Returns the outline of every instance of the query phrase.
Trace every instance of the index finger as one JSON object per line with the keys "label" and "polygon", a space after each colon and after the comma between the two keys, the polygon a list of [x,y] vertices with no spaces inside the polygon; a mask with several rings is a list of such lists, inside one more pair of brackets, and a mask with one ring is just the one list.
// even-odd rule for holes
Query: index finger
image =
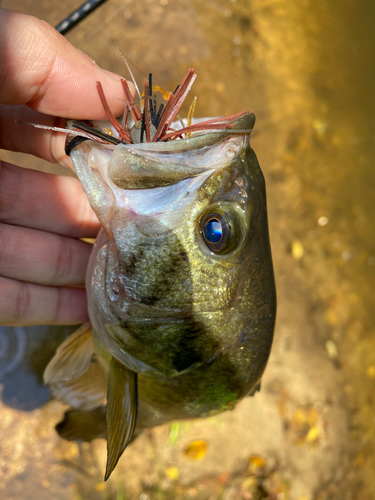
{"label": "index finger", "polygon": [[[0,148],[36,155],[51,162],[58,162],[71,167],[71,163],[64,153],[65,136],[60,133],[26,127],[16,122],[21,121],[63,127],[57,117],[94,120],[107,118],[96,88],[96,81],[101,81],[109,105],[115,116],[122,113],[124,106],[124,95],[119,76],[111,74],[101,69],[87,56],[73,46],[49,24],[34,17],[0,9]],[[129,84],[133,92],[134,86]]]}
{"label": "index finger", "polygon": [[72,45],[49,24],[34,17],[0,9],[0,102],[9,105],[26,104],[31,108],[45,114],[66,118],[87,119],[105,119],[106,115],[97,93],[95,82],[101,81],[109,104],[116,117],[123,111],[124,104],[118,98],[124,96],[119,76],[109,74],[100,68],[86,55]]}

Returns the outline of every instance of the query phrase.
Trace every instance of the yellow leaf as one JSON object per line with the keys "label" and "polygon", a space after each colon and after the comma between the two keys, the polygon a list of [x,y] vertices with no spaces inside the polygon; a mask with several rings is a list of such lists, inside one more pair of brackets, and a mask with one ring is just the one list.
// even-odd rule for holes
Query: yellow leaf
{"label": "yellow leaf", "polygon": [[196,460],[202,460],[205,456],[207,452],[207,445],[205,441],[203,440],[195,440],[197,441],[192,441],[186,448],[184,452],[185,456],[186,456],[191,459]]}

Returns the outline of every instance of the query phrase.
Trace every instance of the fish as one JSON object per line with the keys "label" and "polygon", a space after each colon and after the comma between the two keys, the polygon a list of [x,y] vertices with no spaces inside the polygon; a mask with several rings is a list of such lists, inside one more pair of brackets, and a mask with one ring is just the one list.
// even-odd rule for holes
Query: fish
{"label": "fish", "polygon": [[174,96],[158,116],[157,103],[145,81],[143,108],[137,114],[128,94],[127,113],[132,109],[134,122],[132,129],[114,124],[109,111],[108,116],[115,129],[111,140],[106,127],[100,131],[87,124],[72,124],[83,136],[71,139],[67,146],[77,174],[90,203],[102,226],[92,251],[86,278],[90,322],[83,325],[60,345],[45,371],[44,378],[56,398],[70,405],[72,409],[57,430],[68,439],[76,438],[76,427],[93,418],[85,433],[88,441],[96,437],[94,423],[98,419],[100,430],[97,435],[107,438],[107,461],[105,480],[109,477],[128,444],[143,430],[172,421],[207,417],[232,408],[241,400],[257,391],[270,354],[276,314],[276,292],[268,230],[265,182],[256,156],[250,145],[250,136],[256,117],[248,111],[224,118],[208,120],[176,130],[174,119],[194,75],[190,69]]}

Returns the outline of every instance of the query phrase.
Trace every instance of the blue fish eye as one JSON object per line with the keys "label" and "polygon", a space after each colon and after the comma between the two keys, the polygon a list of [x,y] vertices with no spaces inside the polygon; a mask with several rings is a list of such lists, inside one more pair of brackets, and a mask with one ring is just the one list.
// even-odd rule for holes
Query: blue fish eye
{"label": "blue fish eye", "polygon": [[228,241],[228,235],[229,231],[227,222],[224,217],[220,214],[216,212],[212,212],[204,214],[200,221],[200,228],[203,239],[205,243],[210,250],[215,253],[220,253],[226,248]]}
{"label": "blue fish eye", "polygon": [[215,243],[219,242],[223,235],[223,229],[221,224],[218,220],[214,219],[210,219],[206,224],[204,228],[204,235],[206,240],[211,243]]}

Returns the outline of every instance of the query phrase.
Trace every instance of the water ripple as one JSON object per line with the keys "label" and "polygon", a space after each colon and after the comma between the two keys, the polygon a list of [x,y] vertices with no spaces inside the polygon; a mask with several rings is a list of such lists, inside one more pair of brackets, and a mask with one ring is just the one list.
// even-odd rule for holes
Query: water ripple
{"label": "water ripple", "polygon": [[27,344],[27,337],[24,328],[20,327],[0,327],[0,380],[12,373],[19,367],[23,360],[26,352]]}

